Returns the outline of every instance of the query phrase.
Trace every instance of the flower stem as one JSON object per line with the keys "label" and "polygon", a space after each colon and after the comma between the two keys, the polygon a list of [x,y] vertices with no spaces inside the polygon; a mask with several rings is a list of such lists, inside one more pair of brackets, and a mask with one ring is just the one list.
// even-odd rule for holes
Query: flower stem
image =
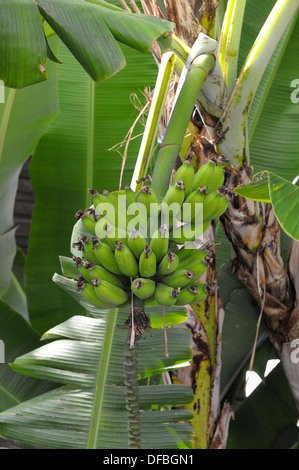
{"label": "flower stem", "polygon": [[195,58],[191,64],[186,75],[185,81],[178,96],[162,143],[159,150],[152,178],[152,186],[159,198],[163,197],[168,189],[171,173],[177,157],[181,149],[182,143],[200,90],[205,79],[208,74],[215,66],[215,56],[211,53],[204,53]]}

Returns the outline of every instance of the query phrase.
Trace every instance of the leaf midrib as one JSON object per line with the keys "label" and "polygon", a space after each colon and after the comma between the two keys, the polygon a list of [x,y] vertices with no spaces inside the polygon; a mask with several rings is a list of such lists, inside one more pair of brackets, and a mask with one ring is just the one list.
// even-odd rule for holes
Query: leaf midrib
{"label": "leaf midrib", "polygon": [[118,308],[113,308],[108,310],[106,329],[101,355],[99,362],[97,381],[96,385],[95,392],[88,436],[87,447],[89,449],[96,449],[100,421],[104,395],[104,391],[109,365],[113,339],[115,330],[118,313]]}

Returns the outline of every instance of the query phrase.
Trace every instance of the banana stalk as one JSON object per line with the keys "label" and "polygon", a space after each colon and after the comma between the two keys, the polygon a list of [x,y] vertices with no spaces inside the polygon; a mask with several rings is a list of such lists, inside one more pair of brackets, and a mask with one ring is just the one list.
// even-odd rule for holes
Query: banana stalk
{"label": "banana stalk", "polygon": [[215,67],[215,56],[211,53],[204,53],[196,57],[189,65],[183,84],[177,97],[167,129],[164,138],[163,142],[159,150],[152,178],[152,186],[158,197],[164,197],[169,185],[170,176],[176,159],[181,149],[182,143],[199,93],[203,83],[207,75]]}

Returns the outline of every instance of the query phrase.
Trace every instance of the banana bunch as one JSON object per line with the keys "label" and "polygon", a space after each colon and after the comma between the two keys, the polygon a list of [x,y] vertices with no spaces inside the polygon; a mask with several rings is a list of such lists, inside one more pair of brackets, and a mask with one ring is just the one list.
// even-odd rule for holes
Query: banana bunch
{"label": "banana bunch", "polygon": [[[80,256],[72,256],[78,271],[77,291],[81,293],[82,297],[96,307],[107,308],[123,306],[130,302],[133,296],[144,301],[156,301],[160,306],[184,305],[202,302],[208,294],[207,288],[200,280],[211,260],[208,247],[199,248],[196,241],[208,227],[211,221],[225,212],[228,204],[228,197],[224,188],[224,173],[221,160],[213,158],[195,173],[192,162],[192,157],[188,157],[175,175],[173,182],[162,200],[157,197],[150,184],[145,184],[136,194],[128,185],[121,191],[99,193],[93,189],[89,190],[93,205],[85,210],[79,210],[74,217],[82,222],[86,233],[71,245]],[[200,225],[197,219],[198,211],[198,202],[201,209]]]}

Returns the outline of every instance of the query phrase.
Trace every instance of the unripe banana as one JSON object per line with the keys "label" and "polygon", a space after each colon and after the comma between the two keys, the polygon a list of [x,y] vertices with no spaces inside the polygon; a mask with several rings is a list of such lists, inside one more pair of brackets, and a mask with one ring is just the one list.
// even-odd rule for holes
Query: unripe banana
{"label": "unripe banana", "polygon": [[120,271],[125,275],[129,277],[134,277],[138,275],[138,263],[134,255],[130,249],[119,240],[115,242],[115,260]]}
{"label": "unripe banana", "polygon": [[84,211],[82,210],[78,210],[75,215],[75,216],[77,220],[81,220],[83,224],[87,231],[93,235],[97,234],[96,233],[95,230],[96,224],[99,218],[99,215],[94,212],[96,211],[91,212],[91,210],[88,212],[88,208]]}
{"label": "unripe banana", "polygon": [[[88,190],[94,194],[93,199],[95,206],[96,211],[100,216],[100,221],[97,225],[96,230],[99,231],[101,226],[103,229],[103,225],[105,221],[110,225],[114,227],[121,227],[125,232],[127,223],[126,202],[125,191],[122,195],[120,191],[115,193],[102,194],[98,194],[95,190]],[[117,196],[124,196],[119,198],[119,201]],[[98,236],[102,237],[98,233]]]}
{"label": "unripe banana", "polygon": [[92,305],[95,307],[102,308],[111,308],[111,304],[105,302],[99,298],[95,291],[95,289],[93,285],[85,282],[83,281],[85,280],[81,279],[77,282],[77,291],[81,293],[82,297]]}
{"label": "unripe banana", "polygon": [[127,207],[135,202],[136,202],[136,194],[131,188],[129,185],[126,185],[124,189],[125,191],[126,199],[126,203]]}
{"label": "unripe banana", "polygon": [[79,264],[79,271],[88,282],[92,282],[93,277],[100,279],[98,280],[103,280],[109,282],[114,285],[118,287],[123,288],[123,285],[121,279],[112,273],[102,266],[95,265],[92,263],[84,262],[84,260],[80,266]]}
{"label": "unripe banana", "polygon": [[167,225],[162,225],[160,228],[153,233],[150,243],[151,248],[155,254],[157,262],[159,263],[168,251],[169,239],[169,230]]}
{"label": "unripe banana", "polygon": [[127,235],[126,231],[122,228],[120,227],[114,226],[110,223],[104,218],[101,218],[97,223],[96,230],[97,236],[101,239],[106,239],[110,247],[111,247],[114,252],[115,248],[115,242],[117,241],[121,241],[121,242],[126,244],[127,242]]}
{"label": "unripe banana", "polygon": [[202,186],[194,190],[193,190],[185,200],[181,210],[181,222],[187,223],[194,220],[197,214],[201,214],[203,210],[203,205],[206,198],[206,192],[207,186]]}
{"label": "unripe banana", "polygon": [[[203,250],[189,249],[185,249],[185,253],[186,252],[188,256],[180,261],[179,264],[179,269],[186,269],[191,268],[191,266],[197,263],[202,261],[207,255],[209,251],[202,249]],[[179,251],[178,253],[178,257],[180,260],[179,255]]]}
{"label": "unripe banana", "polygon": [[96,240],[96,237],[92,237],[92,239],[86,236],[82,236],[78,238],[78,242],[72,244],[72,247],[82,252],[82,254],[84,258],[87,262],[90,262],[95,264],[99,263],[94,253],[93,247],[94,245],[92,240],[95,238]]}
{"label": "unripe banana", "polygon": [[212,191],[216,190],[223,185],[225,178],[225,173],[223,169],[223,164],[216,159],[218,158],[215,158],[211,160],[214,161],[215,165],[214,176],[212,181],[209,187],[209,190]]}
{"label": "unripe banana", "polygon": [[168,252],[163,258],[160,263],[158,267],[158,271],[157,271],[159,275],[165,275],[173,273],[177,268],[179,264],[179,259],[174,252]]}
{"label": "unripe banana", "polygon": [[193,223],[184,225],[183,226],[174,228],[170,234],[170,239],[174,242],[178,244],[185,244],[193,241],[202,237],[203,234],[210,224],[210,220],[199,225]]}
{"label": "unripe banana", "polygon": [[98,191],[94,189],[88,189],[88,193],[92,196],[92,205],[93,203],[95,210],[97,206],[102,203],[108,203],[109,201],[108,197],[104,194],[102,194],[98,193]]}
{"label": "unripe banana", "polygon": [[193,274],[193,280],[187,284],[185,285],[191,285],[193,281],[194,282],[197,281],[206,271],[207,267],[206,263],[204,261],[200,261],[190,265],[189,267],[188,265],[188,270],[192,270]]}
{"label": "unripe banana", "polygon": [[159,199],[152,188],[150,188],[147,186],[143,186],[138,192],[136,195],[136,202],[139,203],[143,204],[146,208],[147,212],[147,215],[150,216],[151,210],[151,204],[155,204],[158,206],[160,202]]}
{"label": "unripe banana", "polygon": [[174,289],[162,283],[160,283],[156,286],[155,293],[155,299],[158,304],[162,306],[170,306],[175,304],[177,300],[179,291],[178,289]]}
{"label": "unripe banana", "polygon": [[112,248],[107,244],[102,242],[98,239],[94,239],[94,252],[99,264],[100,264],[105,268],[114,274],[121,274],[121,272],[116,262]]}
{"label": "unripe banana", "polygon": [[201,166],[195,174],[193,182],[193,190],[195,190],[201,186],[205,186],[209,187],[213,179],[214,175],[215,163],[209,160],[208,162]]}
{"label": "unripe banana", "polygon": [[182,270],[178,270],[173,273],[163,277],[163,283],[170,287],[175,288],[182,288],[189,284],[191,284],[189,283],[195,279],[195,278],[193,270],[189,270],[183,269]]}
{"label": "unripe banana", "polygon": [[160,205],[160,207],[162,214],[169,214],[169,209],[172,204],[173,211],[172,212],[174,217],[179,213],[180,209],[185,197],[185,190],[184,181],[180,180],[172,185],[167,191]]}
{"label": "unripe banana", "polygon": [[177,172],[176,172],[173,180],[173,184],[181,180],[184,181],[185,192],[184,197],[185,195],[185,198],[192,192],[194,176],[195,174],[193,166],[193,158],[190,154],[190,156],[187,156],[183,164],[178,168]]}
{"label": "unripe banana", "polygon": [[92,283],[94,287],[97,296],[104,302],[113,306],[117,306],[121,305],[126,302],[128,298],[128,294],[122,289],[106,281],[97,279],[98,278],[93,278]]}
{"label": "unripe banana", "polygon": [[198,246],[196,241],[192,241],[185,244],[177,251],[177,255],[180,261],[181,262],[190,256],[196,251],[197,247]]}
{"label": "unripe banana", "polygon": [[91,283],[92,279],[92,277],[90,274],[89,267],[94,266],[93,263],[92,263],[85,261],[78,257],[73,256],[73,260],[80,274],[79,275],[79,279],[81,275],[81,278],[85,281]]}
{"label": "unripe banana", "polygon": [[178,298],[176,302],[176,305],[181,306],[185,305],[198,303],[203,301],[207,298],[207,293],[204,288],[204,284],[198,284],[190,286],[181,289],[178,294]]}
{"label": "unripe banana", "polygon": [[157,266],[156,256],[155,254],[149,245],[146,245],[143,252],[141,253],[139,261],[139,270],[141,277],[148,278],[152,277],[156,274]]}
{"label": "unripe banana", "polygon": [[204,222],[213,220],[217,218],[223,214],[226,210],[228,206],[229,202],[227,197],[220,194],[215,190],[207,195],[203,207],[203,220]]}
{"label": "unripe banana", "polygon": [[212,158],[197,171],[194,177],[193,184],[193,190],[201,186],[208,186],[208,192],[216,190],[218,187],[222,186],[224,181],[225,175],[223,170],[222,163],[218,163],[216,158]]}
{"label": "unripe banana", "polygon": [[145,205],[136,201],[128,205],[127,210],[127,232],[129,233],[133,230],[137,230],[142,231],[146,233],[147,229],[148,219],[147,209]]}
{"label": "unripe banana", "polygon": [[154,295],[155,289],[155,281],[151,280],[152,279],[141,278],[137,278],[132,282],[131,286],[131,290],[136,297],[143,300],[148,299]]}
{"label": "unripe banana", "polygon": [[134,229],[129,233],[128,238],[128,246],[133,253],[136,258],[139,259],[141,254],[144,250],[146,244],[147,245],[148,244],[148,240],[147,238],[143,236],[141,232]]}

